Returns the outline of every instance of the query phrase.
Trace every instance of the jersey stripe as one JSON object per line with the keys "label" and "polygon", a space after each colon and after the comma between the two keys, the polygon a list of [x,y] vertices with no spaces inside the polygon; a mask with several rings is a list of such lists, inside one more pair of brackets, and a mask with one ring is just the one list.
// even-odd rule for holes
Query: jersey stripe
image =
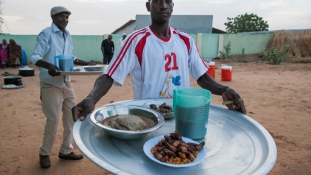
{"label": "jersey stripe", "polygon": [[145,28],[142,29],[137,31],[130,36],[126,41],[124,45],[121,50],[117,56],[116,60],[115,60],[111,66],[111,70],[110,68],[107,74],[110,76],[114,75],[113,74],[116,70],[120,64],[125,55],[133,41],[137,36],[147,31],[147,29]]}
{"label": "jersey stripe", "polygon": [[145,36],[141,38],[137,45],[136,44],[135,53],[137,55],[138,61],[141,67],[142,63],[142,58],[143,50],[145,46],[147,37],[149,37],[151,35],[150,32],[146,32]]}
{"label": "jersey stripe", "polygon": [[[190,42],[188,37],[183,35],[179,32],[177,33],[176,29],[175,31],[174,29],[174,34],[176,34],[183,40],[186,45],[188,50],[188,54],[190,54]],[[206,68],[210,68],[209,67],[204,60],[201,55],[196,44],[195,45],[195,46],[200,57],[202,62],[205,66]]]}
{"label": "jersey stripe", "polygon": [[181,33],[177,33],[175,30],[174,33],[175,34],[177,34],[184,42],[187,48],[188,52],[189,55],[190,53],[190,42],[188,37],[180,34]]}

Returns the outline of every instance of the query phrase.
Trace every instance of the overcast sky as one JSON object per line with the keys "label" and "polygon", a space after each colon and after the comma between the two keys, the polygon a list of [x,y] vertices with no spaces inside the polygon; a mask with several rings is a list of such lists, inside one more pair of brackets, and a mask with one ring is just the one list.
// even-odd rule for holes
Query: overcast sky
{"label": "overcast sky", "polygon": [[[5,23],[2,27],[3,33],[16,34],[28,34],[37,35],[43,29],[51,25],[50,10],[53,6],[64,6],[69,9],[72,13],[69,19],[68,29],[72,35],[98,35],[109,34],[130,20],[135,18],[137,14],[149,14],[145,7],[146,0],[1,0],[2,17],[4,18]],[[226,17],[235,17],[240,14],[251,13],[256,14],[264,20],[268,22],[269,26],[269,30],[294,29],[311,29],[311,0],[174,0],[174,10],[173,15],[213,15],[213,27],[218,29],[225,30],[224,23],[228,21]]]}

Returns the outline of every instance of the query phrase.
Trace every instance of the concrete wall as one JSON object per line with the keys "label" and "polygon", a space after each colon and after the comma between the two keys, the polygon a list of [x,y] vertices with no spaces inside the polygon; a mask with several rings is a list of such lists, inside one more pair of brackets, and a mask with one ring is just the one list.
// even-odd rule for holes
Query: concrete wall
{"label": "concrete wall", "polygon": [[[182,31],[193,34],[200,33],[212,33],[212,31],[213,15],[172,15],[169,22],[171,27],[176,28]],[[137,30],[145,27],[150,25],[151,23],[151,19],[150,15],[136,15],[136,25],[135,30]]]}
{"label": "concrete wall", "polygon": [[202,45],[201,54],[203,58],[212,59],[212,58],[216,58],[218,53],[218,41],[219,35],[217,34],[203,34],[202,37]]}
{"label": "concrete wall", "polygon": [[103,59],[103,58],[101,50],[101,44],[104,38],[103,36],[99,35],[95,36],[95,35],[84,36],[74,35],[72,36],[73,44],[73,55],[78,56],[76,57],[82,60],[88,60],[101,61],[102,63]]}
{"label": "concrete wall", "polygon": [[[267,46],[269,42],[273,35],[271,34],[259,34],[255,35],[247,34],[227,34],[223,35],[215,34],[200,33],[198,34],[190,34],[194,39],[201,54],[204,59],[208,59],[217,58],[219,50],[223,50],[223,46],[225,46],[230,40],[231,44],[231,52],[235,55],[241,55],[243,47],[246,55],[251,54],[255,54],[262,53]],[[102,62],[103,57],[101,50],[101,43],[104,38],[107,38],[107,35],[72,35],[73,42],[74,46],[73,53],[76,56],[80,59],[87,61],[93,60]],[[0,35],[0,40],[5,39],[9,42],[9,39],[14,39],[22,48],[26,53],[29,63],[30,61],[30,57],[35,47],[37,35]],[[118,43],[119,39],[123,36],[120,34],[112,34],[116,49],[115,52],[119,49]]]}
{"label": "concrete wall", "polygon": [[244,47],[245,54],[253,54],[262,53],[265,49],[269,43],[270,39],[272,38],[273,34],[259,34],[255,35],[247,34],[226,34],[225,36],[224,34],[223,46],[226,46],[229,41],[231,42],[231,51],[233,55],[242,55],[242,50]]}

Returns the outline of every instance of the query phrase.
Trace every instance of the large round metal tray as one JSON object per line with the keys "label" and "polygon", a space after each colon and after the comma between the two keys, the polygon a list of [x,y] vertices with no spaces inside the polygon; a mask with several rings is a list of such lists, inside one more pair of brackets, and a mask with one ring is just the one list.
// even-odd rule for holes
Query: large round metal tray
{"label": "large round metal tray", "polygon": [[[95,125],[91,122],[89,117],[83,122],[77,121],[74,126],[73,136],[77,146],[84,155],[94,163],[104,169],[114,174],[156,175],[161,174],[179,175],[182,174],[239,174],[268,174],[273,167],[277,157],[277,150],[274,140],[264,127],[246,115],[234,111],[228,110],[221,106],[211,104],[206,138],[195,141],[205,141],[205,147],[207,154],[205,160],[199,164],[191,167],[177,169],[161,165],[149,159],[143,152],[143,146],[146,141],[154,137],[171,133],[175,131],[175,122],[174,118],[165,121],[165,124],[159,129],[151,133],[140,139],[134,140],[123,140],[112,137],[105,133],[104,130]],[[136,100],[132,101],[125,101],[113,104],[125,104],[141,106],[150,100]],[[158,99],[164,102],[171,102],[172,99]]]}

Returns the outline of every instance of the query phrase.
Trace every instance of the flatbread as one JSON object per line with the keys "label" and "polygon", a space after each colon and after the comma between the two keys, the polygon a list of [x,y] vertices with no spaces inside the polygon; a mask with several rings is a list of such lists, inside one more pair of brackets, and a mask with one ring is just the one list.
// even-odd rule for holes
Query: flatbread
{"label": "flatbread", "polygon": [[147,125],[146,122],[139,117],[135,115],[120,115],[111,119],[110,124],[111,127],[116,129],[123,130],[135,131],[139,130],[143,130],[146,126]]}

